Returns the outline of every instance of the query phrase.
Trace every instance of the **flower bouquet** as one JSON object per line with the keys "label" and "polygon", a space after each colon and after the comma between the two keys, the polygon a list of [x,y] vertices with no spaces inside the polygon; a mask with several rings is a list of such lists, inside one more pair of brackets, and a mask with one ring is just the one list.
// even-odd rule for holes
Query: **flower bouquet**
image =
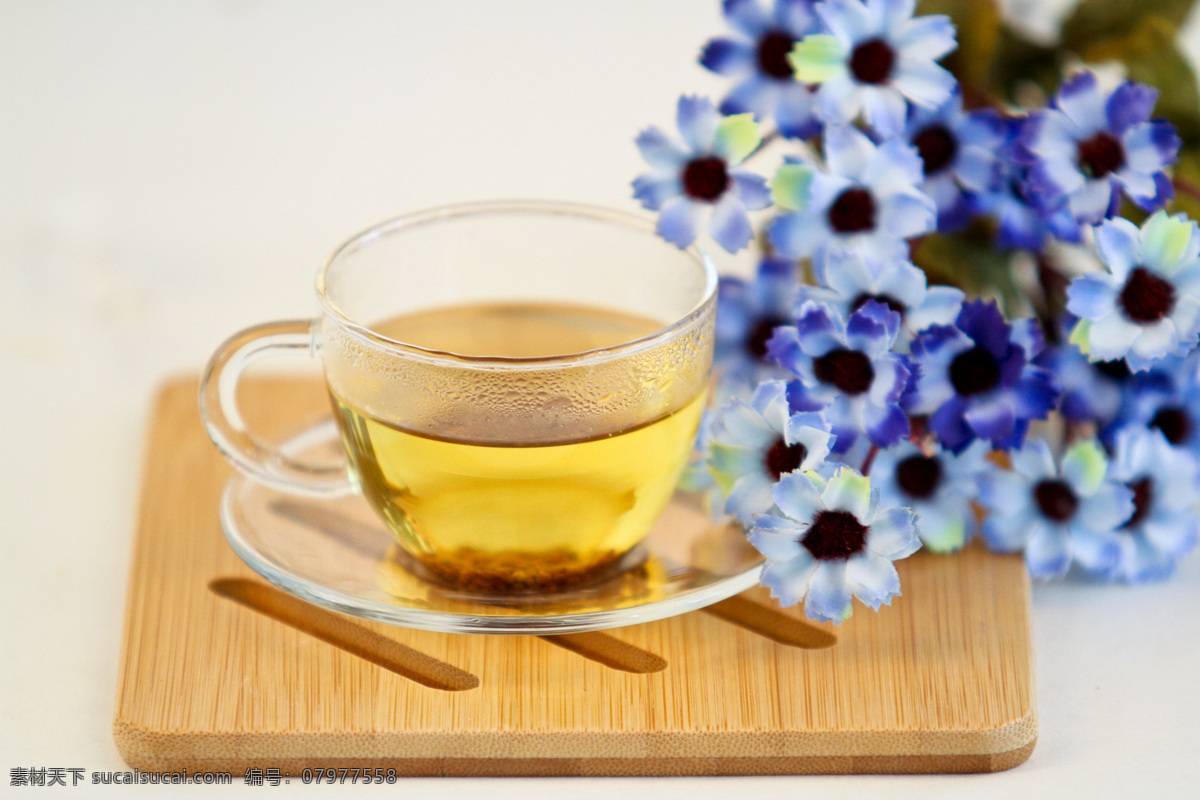
{"label": "flower bouquet", "polygon": [[703,45],[699,63],[731,82],[723,100],[683,95],[676,108],[677,135],[649,126],[635,141],[649,168],[633,181],[634,197],[657,216],[658,233],[683,248],[705,234],[730,253],[752,246],[762,250],[754,278],[722,278],[718,309],[715,402],[704,420],[685,481],[739,521],[766,560],[761,579],[783,606],[801,602],[812,619],[840,622],[851,614],[853,597],[876,609],[902,590],[893,562],[921,548],[951,554],[977,535],[996,552],[1021,552],[1032,576],[1051,580],[1076,569],[1104,580],[1135,582],[1165,578],[1197,540],[1196,506],[1200,498],[1200,229],[1192,217],[1200,213],[1200,99],[1193,73],[1175,45],[1175,29],[1192,3],[1086,1],[1064,22],[1058,44],[1038,44],[1004,23],[993,3],[973,0],[790,0],[724,0],[730,32]]}

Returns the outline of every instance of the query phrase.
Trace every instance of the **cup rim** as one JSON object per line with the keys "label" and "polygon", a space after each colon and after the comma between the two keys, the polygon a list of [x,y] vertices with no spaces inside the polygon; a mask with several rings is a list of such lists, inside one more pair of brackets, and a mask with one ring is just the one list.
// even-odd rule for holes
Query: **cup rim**
{"label": "cup rim", "polygon": [[[614,345],[566,354],[531,357],[471,356],[419,346],[387,337],[352,319],[333,303],[326,290],[326,274],[342,257],[377,240],[401,230],[453,218],[488,213],[532,213],[584,217],[625,227],[658,237],[654,222],[643,216],[597,205],[565,201],[516,199],[467,202],[432,207],[388,219],[363,230],[347,239],[330,254],[317,273],[315,287],[321,311],[347,333],[372,346],[430,363],[487,368],[539,368],[557,364],[577,364],[583,361],[604,360],[639,352],[653,347],[691,326],[715,305],[719,280],[715,265],[707,253],[694,244],[680,250],[690,255],[704,270],[705,284],[701,296],[687,313],[651,333]],[[663,239],[664,247],[671,244]]]}

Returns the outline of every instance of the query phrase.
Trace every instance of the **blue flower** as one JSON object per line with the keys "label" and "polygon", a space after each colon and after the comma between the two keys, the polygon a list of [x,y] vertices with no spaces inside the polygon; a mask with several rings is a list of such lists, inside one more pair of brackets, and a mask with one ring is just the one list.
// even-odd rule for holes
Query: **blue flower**
{"label": "blue flower", "polygon": [[694,242],[705,217],[709,215],[708,232],[726,250],[733,252],[746,246],[754,235],[747,211],[765,208],[771,202],[764,178],[746,171],[735,169],[761,143],[760,134],[751,114],[722,117],[707,98],[682,96],[677,106],[677,126],[683,138],[682,142],[674,139],[655,126],[650,127],[637,136],[637,147],[652,169],[633,180],[634,196],[645,208],[660,212],[656,229],[664,238],[683,249]]}
{"label": "blue flower", "polygon": [[1133,491],[1106,477],[1107,460],[1100,445],[1092,439],[1079,442],[1066,451],[1059,470],[1044,439],[1036,439],[1012,454],[1012,471],[994,470],[982,481],[979,501],[989,512],[983,523],[984,538],[992,549],[1002,552],[1024,551],[1026,565],[1033,576],[1041,578],[1062,577],[1073,562],[1094,573],[1103,574],[1115,566],[1120,552],[1112,533],[1134,514]]}
{"label": "blue flower", "polygon": [[1066,205],[1073,217],[1081,223],[1094,224],[1117,213],[1121,191],[1144,210],[1160,207],[1174,195],[1164,168],[1175,162],[1181,141],[1170,122],[1149,119],[1158,95],[1157,89],[1128,81],[1108,95],[1099,86],[1094,73],[1084,71],[1064,81],[1048,109],[1033,113],[1021,132],[1020,145],[1031,168],[1028,176],[1031,198],[1045,208],[1054,209]]}
{"label": "blue flower", "polygon": [[968,114],[963,111],[961,94],[956,91],[946,103],[934,109],[913,109],[903,136],[917,151],[923,162],[925,179],[919,188],[933,199],[938,211],[938,229],[944,231],[961,228],[970,220],[974,207],[973,194],[995,189],[1003,173],[999,158],[1008,137],[1008,126],[996,111],[984,110]]}
{"label": "blue flower", "polygon": [[909,413],[930,415],[930,428],[948,449],[959,453],[975,438],[987,439],[995,448],[1007,450],[1022,444],[1030,419],[1043,418],[1056,406],[1060,392],[1051,373],[1032,362],[1044,346],[1041,330],[1033,320],[1018,320],[1008,325],[994,302],[975,301],[964,304],[954,326],[934,326],[918,336],[912,344],[912,357],[921,369],[915,390],[904,401]]}
{"label": "blue flower", "polygon": [[975,212],[995,218],[997,225],[997,244],[1003,247],[1040,251],[1049,237],[1071,242],[1079,242],[1083,232],[1066,206],[1056,209],[1045,209],[1031,202],[1027,185],[1029,168],[1018,161],[1014,150],[1027,118],[1011,118],[1003,120],[1007,132],[1002,144],[998,146],[999,173],[994,188],[977,194],[972,198]]}
{"label": "blue flower", "polygon": [[871,299],[881,302],[901,316],[901,334],[896,341],[896,350],[907,352],[909,343],[915,335],[933,325],[951,324],[958,315],[965,295],[957,288],[945,286],[928,287],[926,273],[907,260],[874,262],[858,253],[830,255],[821,271],[826,287],[801,286],[797,292],[796,311],[807,301],[821,302],[834,307],[845,319]]}
{"label": "blue flower", "polygon": [[1063,343],[1046,348],[1036,359],[1037,365],[1048,369],[1055,377],[1062,390],[1060,412],[1066,419],[1083,422],[1094,422],[1102,432],[1116,420],[1124,402],[1124,388],[1132,376],[1125,361],[1090,362],[1075,344]]}
{"label": "blue flower", "polygon": [[953,23],[944,14],[912,18],[916,0],[827,0],[815,8],[830,33],[809,35],[797,44],[789,58],[799,80],[820,85],[817,111],[826,122],[848,124],[862,112],[869,126],[885,137],[902,132],[909,103],[929,109],[943,104],[957,85],[953,76],[934,62],[957,48]]}
{"label": "blue flower", "polygon": [[767,558],[760,580],[785,608],[804,600],[806,615],[815,620],[840,622],[850,616],[853,595],[876,610],[900,594],[899,578],[892,561],[912,555],[920,546],[911,509],[880,506],[878,490],[872,490],[868,479],[843,466],[827,480],[816,472],[795,472],[784,476],[771,493],[782,516],[760,515],[748,533],[750,542]]}
{"label": "blue flower", "polygon": [[927,452],[911,442],[906,441],[878,452],[870,468],[871,482],[880,489],[881,505],[910,507],[916,512],[918,533],[926,548],[934,552],[944,553],[961,549],[978,526],[971,500],[977,497],[979,484],[994,467],[986,458],[990,450],[986,443],[978,440],[957,456],[937,446]]}
{"label": "blue flower", "polygon": [[797,265],[793,260],[769,256],[760,261],[755,278],[749,281],[737,277],[723,276],[719,282],[714,344],[714,372],[719,378],[715,403],[719,406],[732,396],[750,396],[761,380],[787,376],[777,365],[767,359],[767,343],[776,327],[790,322],[799,285],[796,277]]}
{"label": "blue flower", "polygon": [[898,138],[877,145],[858,129],[844,126],[829,126],[823,139],[827,171],[791,159],[779,169],[771,186],[772,199],[785,212],[770,223],[767,235],[782,255],[793,257],[813,256],[818,263],[829,253],[857,251],[879,262],[908,256],[904,240],[934,230],[937,210],[932,200],[916,187],[923,179],[922,162],[916,151]]}
{"label": "blue flower", "polygon": [[840,314],[826,305],[809,302],[801,306],[795,326],[778,327],[768,344],[768,352],[780,365],[800,378],[788,388],[792,408],[799,410],[823,408],[837,438],[835,452],[847,452],[864,433],[875,445],[886,448],[909,434],[908,418],[900,408],[900,400],[909,383],[910,368],[906,357],[890,352],[899,331],[900,316],[878,301],[868,301],[844,322]]}
{"label": "blue flower", "polygon": [[1130,582],[1160,580],[1170,576],[1178,559],[1196,545],[1200,523],[1196,517],[1197,493],[1197,462],[1188,452],[1171,447],[1160,431],[1130,428],[1118,434],[1115,454],[1109,476],[1128,487],[1133,492],[1133,514],[1117,530],[1114,536],[1119,549],[1117,559],[1107,573],[1109,578]]}
{"label": "blue flower", "polygon": [[815,89],[797,81],[787,57],[797,40],[820,29],[812,8],[813,0],[774,0],[772,11],[765,11],[756,0],[724,0],[723,11],[727,21],[739,35],[731,38],[716,38],[706,44],[699,63],[717,74],[739,80],[718,107],[722,114],[753,113],[761,122],[773,118],[783,136],[808,139],[820,132],[821,124],[815,113],[816,100]]}
{"label": "blue flower", "polygon": [[1182,214],[1169,215],[1159,210],[1139,228],[1123,218],[1106,221],[1095,230],[1098,250],[1109,271],[1080,276],[1069,285],[1067,309],[1080,318],[1070,339],[1093,360],[1126,359],[1135,371],[1144,370],[1166,355],[1185,355],[1196,347],[1200,326],[1200,228]]}
{"label": "blue flower", "polygon": [[1161,432],[1171,446],[1190,452],[1193,457],[1200,459],[1200,377],[1197,373],[1200,359],[1195,355],[1187,359],[1170,357],[1162,360],[1155,369],[1135,374],[1126,389],[1122,406],[1116,421],[1109,426],[1107,441],[1113,442],[1117,433],[1127,428],[1145,428]]}
{"label": "blue flower", "polygon": [[771,487],[783,476],[796,470],[809,470],[819,468],[828,456],[833,439],[829,425],[819,412],[791,413],[788,402],[786,384],[781,381],[765,381],[757,388],[749,404],[735,397],[720,412],[712,424],[709,445],[709,464],[714,478],[727,496],[725,510],[744,524],[749,524],[755,515],[769,511],[772,507]]}

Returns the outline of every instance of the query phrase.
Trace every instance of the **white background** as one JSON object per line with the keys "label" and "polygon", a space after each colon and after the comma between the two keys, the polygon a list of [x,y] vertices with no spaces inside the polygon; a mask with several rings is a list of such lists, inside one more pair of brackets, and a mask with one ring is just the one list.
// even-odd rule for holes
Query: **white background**
{"label": "white background", "polygon": [[[253,0],[82,3],[5,0],[0,9],[0,569],[0,795],[161,796],[163,788],[9,789],[13,767],[81,767],[90,771],[124,769],[110,734],[146,411],[156,385],[169,376],[198,370],[224,336],[249,323],[312,314],[311,278],[326,255],[345,237],[381,219],[436,204],[499,197],[547,197],[634,208],[627,183],[641,168],[632,137],[648,123],[670,126],[679,92],[720,93],[723,83],[694,63],[703,41],[724,31],[717,0],[466,0],[314,3]],[[661,779],[406,780],[390,788],[291,787],[287,795],[429,797],[610,797],[613,793],[698,798],[884,794],[888,796],[1195,796],[1200,777],[1200,557],[1193,557],[1169,584],[1128,588],[1072,583],[1035,587],[1034,611],[1041,738],[1029,762],[1009,772],[990,776]],[[173,794],[262,797],[286,790],[240,786],[179,788]],[[1061,3],[1035,3],[1030,25],[1046,30]],[[1184,39],[1193,58],[1200,48],[1194,19]]]}

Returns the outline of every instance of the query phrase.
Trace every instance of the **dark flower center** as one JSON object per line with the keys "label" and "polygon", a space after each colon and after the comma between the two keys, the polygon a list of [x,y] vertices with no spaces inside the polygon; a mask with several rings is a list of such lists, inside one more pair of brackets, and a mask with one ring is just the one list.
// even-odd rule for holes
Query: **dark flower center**
{"label": "dark flower center", "polygon": [[1117,359],[1117,360],[1098,362],[1092,365],[1098,372],[1116,382],[1126,382],[1131,376],[1131,372],[1125,359]]}
{"label": "dark flower center", "polygon": [[773,479],[778,481],[782,475],[795,471],[803,461],[807,454],[806,448],[801,444],[787,445],[781,436],[766,453],[764,457],[764,465]]}
{"label": "dark flower center", "polygon": [[861,43],[853,50],[849,63],[851,72],[858,83],[879,84],[887,81],[892,72],[896,56],[895,52],[885,39],[875,38]]}
{"label": "dark flower center", "polygon": [[874,230],[876,209],[874,198],[869,191],[861,188],[852,188],[843,191],[829,207],[828,216],[830,225],[837,233],[855,233]]}
{"label": "dark flower center", "polygon": [[1034,490],[1034,496],[1039,508],[1044,516],[1056,522],[1063,523],[1068,521],[1074,516],[1079,504],[1077,496],[1068,484],[1061,480],[1046,480],[1037,484]]}
{"label": "dark flower center", "polygon": [[761,319],[748,333],[744,341],[744,347],[747,352],[756,359],[762,361],[767,357],[767,344],[773,334],[775,328],[786,323],[785,319],[773,316],[769,316]]}
{"label": "dark flower center", "polygon": [[923,129],[914,137],[912,141],[924,163],[924,171],[927,176],[936,174],[952,163],[957,152],[958,146],[957,140],[948,128],[940,124],[935,124]]}
{"label": "dark flower center", "polygon": [[1177,446],[1186,442],[1190,437],[1192,425],[1190,416],[1184,408],[1172,406],[1159,409],[1150,422],[1150,427],[1158,429],[1171,444]]}
{"label": "dark flower center", "polygon": [[874,300],[883,304],[900,315],[903,320],[906,313],[906,306],[902,303],[889,295],[883,294],[869,294],[864,292],[855,297],[851,305],[851,313],[856,311],[868,302]]}
{"label": "dark flower center", "polygon": [[870,386],[874,377],[874,371],[869,358],[861,352],[842,348],[837,348],[814,360],[814,372],[820,382],[832,385],[849,395],[857,395],[866,391]]}
{"label": "dark flower center", "polygon": [[942,465],[938,459],[921,455],[913,455],[901,461],[897,466],[895,475],[897,483],[905,494],[911,497],[919,499],[928,499],[934,494],[941,481],[943,473]]}
{"label": "dark flower center", "polygon": [[981,347],[977,346],[957,355],[951,363],[949,372],[951,382],[956,392],[961,396],[968,397],[988,391],[996,386],[1000,380],[1000,369],[993,355]]}
{"label": "dark flower center", "polygon": [[1092,178],[1102,178],[1119,169],[1125,164],[1125,155],[1121,142],[1109,133],[1100,130],[1089,139],[1077,143],[1077,162],[1082,171]]}
{"label": "dark flower center", "polygon": [[1148,477],[1143,477],[1128,484],[1133,493],[1134,512],[1130,519],[1121,526],[1122,529],[1129,529],[1139,526],[1149,514],[1152,508],[1154,500],[1154,484],[1152,479]]}
{"label": "dark flower center", "polygon": [[1159,277],[1140,265],[1131,271],[1119,296],[1119,301],[1124,314],[1133,322],[1143,324],[1156,322],[1171,312],[1175,303],[1175,288],[1171,283]]}
{"label": "dark flower center", "polygon": [[800,542],[816,560],[830,560],[847,559],[863,550],[868,529],[851,513],[839,510],[825,510],[817,515],[807,533]]}
{"label": "dark flower center", "polygon": [[685,168],[683,175],[683,184],[686,194],[695,199],[712,202],[721,196],[729,186],[729,179],[724,160],[714,156],[707,156],[691,160]]}
{"label": "dark flower center", "polygon": [[794,47],[795,41],[790,34],[781,30],[770,30],[761,37],[757,46],[757,59],[760,71],[769,76],[778,79],[789,79],[794,76],[794,72],[786,57]]}

